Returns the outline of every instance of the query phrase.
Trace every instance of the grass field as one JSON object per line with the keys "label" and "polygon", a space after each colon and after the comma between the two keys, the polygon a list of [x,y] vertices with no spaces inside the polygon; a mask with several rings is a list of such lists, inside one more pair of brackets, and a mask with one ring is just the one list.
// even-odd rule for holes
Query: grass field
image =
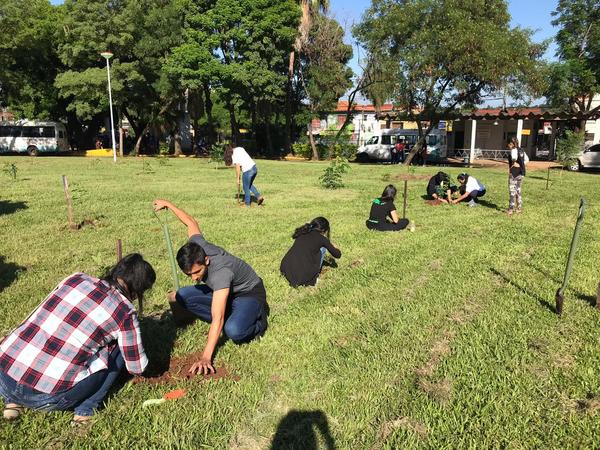
{"label": "grass field", "polygon": [[[599,279],[600,229],[600,175],[552,172],[551,189],[546,190],[545,172],[530,172],[524,183],[524,213],[510,218],[504,213],[508,200],[506,170],[474,169],[470,172],[487,185],[487,206],[430,207],[422,201],[426,180],[409,181],[408,217],[416,223],[416,231],[384,234],[367,231],[364,224],[372,200],[390,180],[402,190],[402,182],[393,179],[406,168],[352,165],[343,190],[321,190],[317,180],[326,163],[260,161],[256,184],[266,197],[265,207],[243,210],[236,207],[234,173],[197,159],[167,161],[128,159],[115,165],[111,161],[94,159],[5,157],[0,162],[18,165],[17,181],[0,172],[0,334],[6,333],[21,322],[62,277],[79,270],[98,275],[115,260],[115,240],[123,239],[124,252],[141,251],[157,270],[158,279],[145,304],[147,318],[143,320],[144,341],[149,355],[179,355],[202,350],[208,325],[198,322],[185,330],[176,330],[170,319],[158,319],[168,308],[164,297],[171,285],[169,262],[160,226],[150,210],[153,198],[168,198],[197,218],[207,238],[249,262],[265,281],[271,312],[269,329],[263,340],[239,347],[228,341],[217,351],[216,364],[224,364],[241,379],[202,383],[192,380],[176,385],[190,390],[185,398],[152,408],[141,408],[144,399],[160,397],[170,388],[130,383],[111,396],[88,432],[69,428],[70,413],[26,413],[18,424],[0,423],[0,444],[10,448],[211,448],[252,449],[565,448],[593,448],[598,446],[600,397],[600,313],[592,307]],[[279,274],[279,262],[291,244],[292,229],[320,214],[331,220],[333,242],[344,252],[336,268],[329,268],[315,288],[291,289]],[[589,205],[562,319],[553,314],[554,294],[562,278],[580,196],[586,197]],[[96,220],[78,231],[68,231],[60,177],[67,174],[73,191],[76,221]],[[185,242],[185,228],[169,217],[175,248]],[[414,175],[433,175],[438,168],[417,168]],[[455,178],[461,169],[446,169]]]}

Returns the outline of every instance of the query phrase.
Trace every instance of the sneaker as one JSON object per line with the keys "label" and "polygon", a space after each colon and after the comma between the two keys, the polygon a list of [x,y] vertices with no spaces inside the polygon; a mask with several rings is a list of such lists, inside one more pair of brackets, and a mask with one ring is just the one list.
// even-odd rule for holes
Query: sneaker
{"label": "sneaker", "polygon": [[258,206],[261,206],[262,205],[264,201],[264,197],[262,196],[260,196],[257,201]]}
{"label": "sneaker", "polygon": [[469,201],[467,205],[470,207],[474,207],[478,205],[477,204],[473,199]]}

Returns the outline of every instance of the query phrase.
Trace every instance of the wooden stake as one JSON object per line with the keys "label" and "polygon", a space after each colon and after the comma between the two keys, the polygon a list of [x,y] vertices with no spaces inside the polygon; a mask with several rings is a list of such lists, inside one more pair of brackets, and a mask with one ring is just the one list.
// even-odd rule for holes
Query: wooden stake
{"label": "wooden stake", "polygon": [[546,190],[550,189],[549,188],[549,181],[550,171],[550,167],[548,167],[547,171]]}
{"label": "wooden stake", "polygon": [[407,188],[408,180],[404,180],[404,186],[403,205],[403,217],[405,220],[406,216],[407,196]]}
{"label": "wooden stake", "polygon": [[122,259],[122,243],[121,239],[118,239],[116,243],[116,249],[117,263],[121,261]]}
{"label": "wooden stake", "polygon": [[70,229],[76,229],[78,228],[74,221],[73,211],[72,198],[69,188],[67,177],[64,175],[62,175],[62,180],[65,197],[67,205],[67,213],[68,225]]}
{"label": "wooden stake", "polygon": [[600,309],[600,284],[599,282],[597,289],[596,303],[595,306],[598,309]]}

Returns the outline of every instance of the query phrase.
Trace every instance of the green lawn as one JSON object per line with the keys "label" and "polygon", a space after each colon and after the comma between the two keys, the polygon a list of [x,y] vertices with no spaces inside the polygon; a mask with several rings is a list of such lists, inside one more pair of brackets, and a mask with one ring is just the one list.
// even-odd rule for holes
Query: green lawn
{"label": "green lawn", "polygon": [[[150,209],[153,198],[168,198],[197,218],[207,238],[249,262],[265,281],[271,312],[269,331],[261,341],[239,347],[228,341],[218,351],[215,363],[227,365],[241,379],[202,383],[191,380],[175,386],[190,389],[185,398],[152,408],[141,408],[143,400],[162,396],[168,387],[129,384],[111,396],[88,433],[69,428],[70,413],[26,413],[18,424],[0,423],[0,443],[11,448],[229,448],[236,449],[327,448],[328,443],[339,449],[474,448],[592,448],[598,446],[600,395],[600,313],[591,306],[600,277],[597,258],[600,253],[600,174],[552,173],[551,190],[546,190],[545,172],[531,172],[523,184],[525,212],[510,219],[504,212],[508,201],[506,170],[474,169],[470,172],[487,185],[487,207],[430,207],[422,201],[426,180],[409,181],[408,215],[416,224],[416,231],[385,234],[367,231],[364,224],[372,200],[394,176],[407,171],[404,167],[354,165],[345,177],[346,188],[335,191],[321,190],[317,180],[326,163],[259,161],[257,185],[266,197],[265,207],[243,210],[236,207],[234,173],[197,159],[171,160],[165,165],[156,160],[128,159],[115,165],[109,159],[3,157],[0,162],[17,164],[18,181],[0,172],[0,334],[4,334],[20,323],[62,277],[79,270],[96,275],[115,261],[115,240],[123,239],[124,252],[141,251],[157,270],[158,279],[145,304],[144,337],[149,356],[170,352],[175,356],[203,349],[207,325],[199,323],[177,332],[170,320],[157,320],[168,308],[164,297],[171,285],[169,264],[162,232]],[[333,241],[344,252],[336,267],[328,270],[315,288],[290,289],[278,269],[294,228],[320,214],[330,219]],[[580,196],[586,196],[589,205],[562,319],[553,313],[554,294],[561,281]],[[67,174],[74,194],[76,220],[94,219],[97,225],[70,232],[66,227],[66,209],[59,175]],[[171,234],[176,248],[185,242],[185,229],[170,216]],[[417,168],[415,175],[432,175],[438,168]],[[447,168],[454,179],[461,169]],[[401,193],[396,203],[401,211]]]}

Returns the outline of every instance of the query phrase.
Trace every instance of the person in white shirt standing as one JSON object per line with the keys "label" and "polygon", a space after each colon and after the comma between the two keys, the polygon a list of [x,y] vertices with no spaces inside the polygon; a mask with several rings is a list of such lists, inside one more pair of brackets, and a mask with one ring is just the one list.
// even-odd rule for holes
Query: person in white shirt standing
{"label": "person in white shirt standing", "polygon": [[225,151],[224,157],[226,165],[229,166],[234,165],[236,169],[237,184],[243,183],[244,197],[245,206],[251,206],[251,194],[254,194],[257,200],[257,204],[260,206],[264,202],[264,198],[253,184],[257,174],[257,168],[255,163],[243,147],[234,147],[230,144]]}
{"label": "person in white shirt standing", "polygon": [[522,200],[521,189],[522,181],[526,173],[526,165],[529,161],[527,154],[519,147],[519,143],[516,137],[513,137],[508,143],[507,147],[510,151],[508,164],[509,170],[509,206],[507,214],[512,217],[513,212],[520,213],[522,212]]}
{"label": "person in white shirt standing", "polygon": [[457,178],[461,185],[459,191],[460,189],[461,194],[456,200],[452,200],[452,204],[456,204],[460,202],[468,199],[468,205],[472,207],[477,205],[477,199],[484,196],[486,192],[485,186],[474,177],[465,173],[460,173]]}

